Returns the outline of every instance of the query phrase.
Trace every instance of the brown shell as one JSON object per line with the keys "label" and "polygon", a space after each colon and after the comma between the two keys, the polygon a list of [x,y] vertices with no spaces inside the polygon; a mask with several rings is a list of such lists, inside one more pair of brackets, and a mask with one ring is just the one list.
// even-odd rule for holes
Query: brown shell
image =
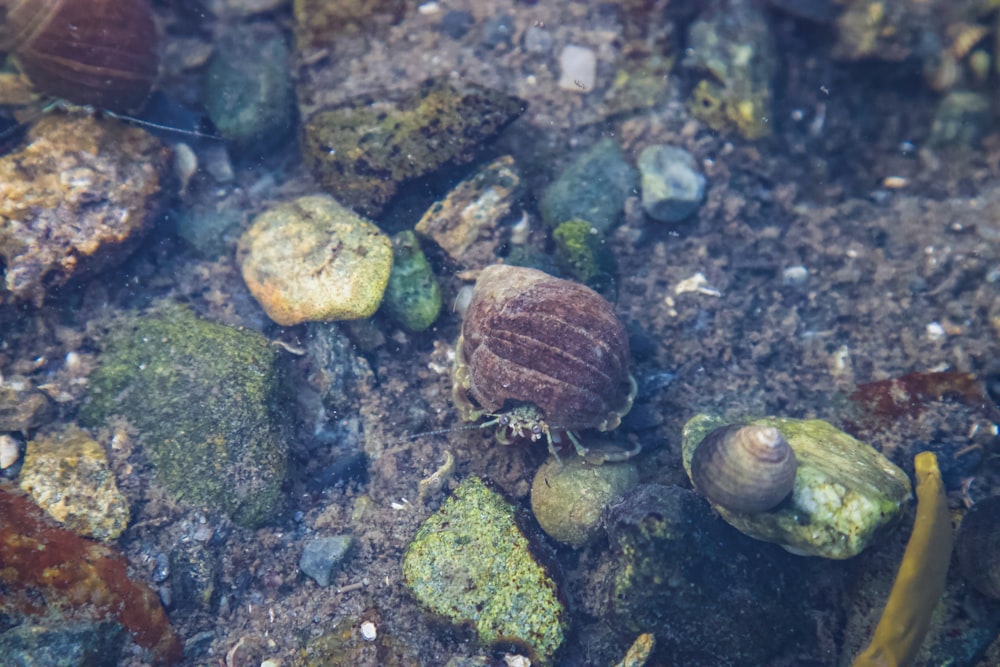
{"label": "brown shell", "polygon": [[471,383],[469,393],[487,412],[500,412],[508,401],[530,403],[541,409],[551,428],[575,429],[599,427],[610,418],[609,430],[630,408],[629,346],[625,328],[615,315],[611,305],[596,292],[578,283],[556,278],[537,270],[503,265],[487,266],[477,281],[463,324],[462,361],[468,366]]}
{"label": "brown shell", "polygon": [[956,538],[955,550],[959,569],[972,586],[985,595],[1000,600],[1000,496],[994,496],[975,503],[964,516]]}
{"label": "brown shell", "polygon": [[76,103],[117,111],[136,110],[147,98],[158,71],[157,35],[149,0],[0,0],[0,9],[6,9],[6,18],[0,29],[0,49],[15,53],[24,72],[40,92]]}
{"label": "brown shell", "polygon": [[793,490],[798,462],[789,444],[775,427],[752,425],[729,425],[710,432],[695,449],[690,464],[692,481],[697,491],[714,503],[733,511],[752,513],[768,511],[778,505]]}

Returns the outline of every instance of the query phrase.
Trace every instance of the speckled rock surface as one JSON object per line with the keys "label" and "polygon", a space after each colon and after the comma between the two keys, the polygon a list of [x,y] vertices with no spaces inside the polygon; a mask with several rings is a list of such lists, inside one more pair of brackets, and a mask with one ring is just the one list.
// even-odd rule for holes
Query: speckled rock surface
{"label": "speckled rock surface", "polygon": [[581,219],[591,224],[604,234],[617,224],[623,216],[625,199],[633,193],[638,185],[638,173],[627,161],[622,149],[614,139],[607,138],[597,142],[568,165],[545,191],[540,202],[540,211],[547,226],[554,227],[568,220]]}
{"label": "speckled rock surface", "polygon": [[417,233],[432,239],[454,260],[467,268],[482,268],[496,262],[496,250],[502,239],[502,222],[511,215],[522,193],[521,176],[512,157],[502,156],[483,167],[453,188],[446,198],[432,205],[424,214],[415,227]]}
{"label": "speckled rock surface", "polygon": [[[853,557],[869,546],[890,526],[898,520],[911,496],[911,486],[907,474],[870,446],[820,420],[803,420],[769,417],[748,422],[776,427],[792,447],[799,464],[791,497],[772,510],[756,513],[734,511],[713,503],[713,507],[723,519],[748,536],[779,544],[793,553],[839,559]],[[683,435],[683,464],[690,478],[693,451],[708,432],[726,424],[725,420],[707,415],[697,415],[685,424]]]}
{"label": "speckled rock surface", "polygon": [[327,196],[307,196],[275,206],[258,215],[240,240],[239,259],[243,278],[251,292],[271,319],[284,326],[310,321],[351,320],[370,316],[377,310],[389,279],[392,262],[391,240],[374,225]]}
{"label": "speckled rock surface", "polygon": [[94,273],[124,260],[154,223],[160,204],[160,191],[168,165],[166,147],[148,133],[113,119],[77,114],[50,114],[39,120],[30,130],[23,149],[0,158],[0,256],[3,260],[0,302],[26,302],[41,306],[49,290]]}
{"label": "speckled rock surface", "polygon": [[68,426],[59,432],[38,437],[28,442],[19,481],[20,486],[54,519],[79,535],[106,541],[114,540],[124,531],[129,521],[130,511],[126,498],[119,490],[102,446],[84,431],[74,426]]}
{"label": "speckled rock surface", "polygon": [[554,582],[532,556],[527,539],[515,523],[514,508],[477,478],[472,477],[463,481],[439,511],[425,521],[407,548],[403,561],[403,574],[406,584],[421,603],[431,612],[458,624],[471,623],[484,645],[515,639],[532,648],[536,665],[550,665],[554,654],[564,640],[566,610],[558,599]]}
{"label": "speckled rock surface", "polygon": [[281,507],[281,487],[286,471],[286,447],[278,404],[279,376],[276,347],[259,334],[200,320],[184,307],[172,305],[155,314],[128,318],[110,335],[99,367],[90,375],[89,401],[80,412],[85,423],[101,428],[112,415],[122,415],[139,430],[144,453],[154,466],[160,482],[183,501],[226,513],[241,525],[256,526],[272,518]]}
{"label": "speckled rock surface", "polygon": [[470,83],[455,84],[430,79],[418,88],[404,91],[394,96],[363,96],[313,114],[304,124],[302,142],[305,161],[324,189],[347,205],[367,215],[377,216],[403,183],[431,173],[449,163],[468,162],[489,141],[522,113],[525,104],[518,98]]}
{"label": "speckled rock surface", "polygon": [[385,292],[384,309],[393,319],[407,330],[414,332],[424,331],[434,323],[441,310],[441,292],[439,283],[415,233],[407,230],[393,236],[393,264],[389,282]]}

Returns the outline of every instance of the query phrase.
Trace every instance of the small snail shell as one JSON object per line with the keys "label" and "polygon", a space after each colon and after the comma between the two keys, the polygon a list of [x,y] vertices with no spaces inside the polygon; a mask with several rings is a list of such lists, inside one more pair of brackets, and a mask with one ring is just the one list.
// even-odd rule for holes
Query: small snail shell
{"label": "small snail shell", "polygon": [[140,107],[148,95],[158,71],[157,36],[151,7],[148,0],[0,0],[0,16],[4,17],[0,30],[0,49],[15,54],[22,69],[39,92],[80,104],[118,111],[131,111]]}
{"label": "small snail shell", "polygon": [[955,550],[959,569],[968,582],[981,593],[989,597],[1000,600],[1000,496],[993,496],[978,502],[968,511],[962,520],[956,539]]}
{"label": "small snail shell", "polygon": [[793,490],[798,462],[790,445],[775,427],[752,425],[733,425],[722,427],[710,432],[695,449],[691,462],[691,477],[697,491],[714,503],[733,511],[753,513],[766,511],[778,505]]}

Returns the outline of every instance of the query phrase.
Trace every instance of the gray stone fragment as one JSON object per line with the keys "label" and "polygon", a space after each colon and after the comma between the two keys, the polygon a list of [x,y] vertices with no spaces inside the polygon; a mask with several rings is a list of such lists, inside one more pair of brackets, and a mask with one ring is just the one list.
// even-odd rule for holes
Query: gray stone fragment
{"label": "gray stone fragment", "polygon": [[340,535],[336,536],[314,537],[305,541],[302,555],[299,564],[302,572],[316,581],[319,585],[324,587],[329,585],[333,575],[350,548],[353,540],[350,535]]}
{"label": "gray stone fragment", "polygon": [[644,149],[639,156],[638,162],[641,178],[643,208],[650,217],[661,222],[678,222],[693,215],[704,200],[706,179],[698,170],[693,156],[687,151],[678,147],[662,145],[653,145]]}

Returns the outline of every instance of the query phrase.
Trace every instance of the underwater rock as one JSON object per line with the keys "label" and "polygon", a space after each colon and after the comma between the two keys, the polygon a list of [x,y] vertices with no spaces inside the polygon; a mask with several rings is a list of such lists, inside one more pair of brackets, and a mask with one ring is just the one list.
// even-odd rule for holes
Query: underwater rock
{"label": "underwater rock", "polygon": [[117,665],[124,640],[123,626],[111,621],[83,622],[47,625],[25,623],[0,633],[0,655],[4,656],[4,664],[8,667],[78,667],[82,665],[98,667]]}
{"label": "underwater rock", "polygon": [[638,184],[637,171],[628,163],[622,150],[615,140],[606,137],[595,144],[571,163],[544,192],[539,206],[545,224],[552,228],[568,220],[579,219],[588,222],[601,232],[606,233],[620,221],[624,212],[625,199],[633,194]]}
{"label": "underwater rock", "polygon": [[989,96],[984,93],[965,91],[950,91],[938,103],[928,140],[929,145],[938,148],[953,146],[974,147],[989,131],[992,121],[991,102]]}
{"label": "underwater rock", "polygon": [[123,626],[136,644],[150,651],[153,665],[173,665],[181,661],[182,647],[155,593],[145,584],[133,582],[128,577],[126,560],[107,546],[78,537],[69,531],[51,524],[45,514],[26,497],[0,489],[0,583],[4,588],[4,595],[0,597],[0,615],[14,620],[29,619],[34,623],[65,628],[77,623],[112,620]]}
{"label": "underwater rock", "polygon": [[602,527],[601,519],[606,508],[626,491],[638,484],[639,479],[637,467],[631,463],[609,463],[594,466],[578,456],[562,462],[551,458],[539,468],[534,477],[531,489],[531,507],[537,521],[544,531],[555,540],[580,548],[600,535]]}
{"label": "underwater rock", "polygon": [[515,642],[530,650],[534,665],[551,665],[553,655],[562,643],[566,629],[566,610],[558,598],[555,583],[530,553],[528,541],[515,522],[515,508],[475,476],[463,481],[438,511],[425,520],[405,552],[402,568],[405,583],[424,607],[456,624],[468,623],[477,630],[480,641],[487,645],[503,642]]}
{"label": "underwater rock", "polygon": [[434,323],[441,311],[441,293],[440,286],[431,266],[422,250],[418,239],[413,231],[404,231],[397,234],[392,238],[393,250],[393,264],[383,303],[386,313],[399,324],[409,331],[416,332],[424,331]]}
{"label": "underwater rock", "polygon": [[0,376],[0,432],[27,432],[45,423],[54,413],[54,407],[51,400],[34,386],[30,379],[20,375]]}
{"label": "underwater rock", "polygon": [[332,577],[349,550],[353,541],[351,535],[338,535],[334,536],[318,536],[307,539],[304,543],[299,565],[302,572],[314,580],[321,586],[325,587],[330,585]]}
{"label": "underwater rock", "polygon": [[259,214],[240,240],[238,254],[242,275],[250,291],[271,319],[282,326],[290,326],[307,321],[328,321],[357,319],[371,316],[380,305],[390,274],[392,263],[392,242],[373,224],[341,205],[328,195],[302,197],[277,205]]}
{"label": "underwater rock", "polygon": [[[776,427],[794,451],[798,464],[792,494],[774,509],[756,513],[731,510],[712,502],[713,507],[725,521],[750,537],[779,544],[792,553],[842,559],[857,555],[874,541],[882,531],[897,520],[911,495],[911,486],[906,474],[874,449],[821,420],[803,420],[769,417],[745,423]],[[722,418],[700,414],[689,420],[683,430],[683,463],[688,476],[692,476],[691,464],[695,449],[708,433],[727,424]]]}
{"label": "underwater rock", "polygon": [[663,145],[647,146],[640,154],[637,163],[641,176],[642,204],[645,211],[651,218],[663,222],[679,222],[693,215],[701,205],[705,195],[706,178],[698,171],[694,157],[687,151],[679,147]]}
{"label": "underwater rock", "polygon": [[120,263],[134,250],[153,223],[160,206],[159,191],[170,168],[169,153],[162,143],[146,132],[116,120],[89,114],[48,114],[33,124],[21,150],[0,157],[0,254],[3,282],[0,286],[0,302],[43,304],[48,291]]}
{"label": "underwater rock", "polygon": [[773,83],[778,67],[778,55],[765,14],[748,0],[729,0],[711,6],[689,29],[686,66],[706,73],[695,87],[689,105],[690,112],[713,129],[720,131],[735,129],[746,139],[752,140],[767,136],[771,133]]}
{"label": "underwater rock", "polygon": [[483,268],[496,262],[497,249],[501,242],[501,223],[510,216],[522,193],[521,177],[512,156],[501,156],[478,170],[453,188],[444,199],[433,204],[424,214],[414,229],[418,234],[431,238],[454,260],[467,269]]}
{"label": "underwater rock", "polygon": [[278,404],[279,386],[278,349],[259,334],[201,320],[184,307],[166,304],[156,313],[132,316],[110,333],[98,367],[91,375],[87,402],[81,409],[80,418],[89,426],[103,426],[112,415],[122,415],[139,430],[142,447],[164,486],[187,502],[229,514],[238,524],[253,528],[273,517],[281,507],[281,487],[286,471],[286,448]]}
{"label": "underwater rock", "polygon": [[289,68],[289,53],[282,34],[270,25],[257,23],[231,27],[215,40],[215,49],[206,67],[203,98],[205,110],[223,138],[239,151],[256,155],[264,154],[279,144],[290,135],[294,123],[293,108],[294,95]]}
{"label": "underwater rock", "polygon": [[333,46],[337,36],[344,33],[353,34],[371,29],[372,24],[377,21],[394,22],[402,13],[405,8],[405,0],[340,0],[333,2],[326,0],[294,0],[293,6],[295,22],[295,30],[298,46],[302,52],[310,48],[328,48]]}
{"label": "underwater rock", "polygon": [[116,539],[126,528],[130,517],[129,507],[125,496],[120,492],[102,446],[81,429],[69,424],[59,432],[38,437],[28,442],[18,483],[49,516],[78,535],[109,541]]}
{"label": "underwater rock", "polygon": [[975,503],[964,516],[957,536],[955,549],[959,571],[977,591],[995,600],[1000,600],[1000,496],[993,496]]}
{"label": "underwater rock", "polygon": [[797,591],[807,583],[803,573],[808,561],[789,556],[776,547],[747,539],[726,526],[695,493],[678,487],[644,483],[630,491],[608,509],[605,519],[612,548],[596,571],[607,565],[605,585],[609,613],[608,622],[621,633],[653,633],[656,638],[656,656],[665,664],[695,664],[704,666],[765,665],[806,629],[806,597]]}
{"label": "underwater rock", "polygon": [[553,232],[555,260],[561,272],[601,293],[607,294],[614,286],[617,274],[617,263],[613,254],[608,246],[604,235],[587,221],[574,219],[559,224]]}
{"label": "underwater rock", "polygon": [[324,109],[313,114],[303,126],[302,147],[305,161],[321,186],[340,201],[366,215],[376,216],[405,183],[436,171],[446,165],[468,162],[492,139],[523,112],[525,104],[522,100],[475,84],[430,79],[416,89],[393,95],[363,96],[352,99],[337,107]]}

